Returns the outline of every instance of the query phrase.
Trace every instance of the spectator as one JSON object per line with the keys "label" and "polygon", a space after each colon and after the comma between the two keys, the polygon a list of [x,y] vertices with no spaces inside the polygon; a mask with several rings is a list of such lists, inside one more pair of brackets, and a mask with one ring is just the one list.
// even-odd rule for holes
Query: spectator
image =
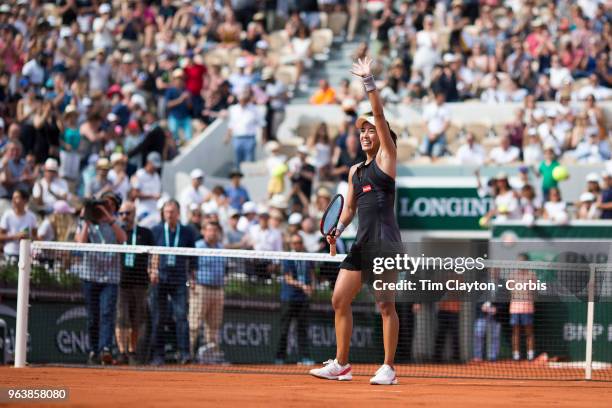
{"label": "spectator", "polygon": [[[520,284],[525,284],[538,281],[537,277],[533,272],[523,268],[512,271],[508,277],[508,281],[513,281],[515,289],[511,291],[510,311],[510,324],[512,328],[512,358],[516,361],[520,360],[520,344],[521,326],[525,332],[527,347],[527,359],[530,361],[534,359],[535,347],[535,338],[533,330],[534,318],[534,301],[536,290],[522,289]],[[527,261],[528,259],[526,255],[520,255],[518,261]]]}
{"label": "spectator", "polygon": [[304,217],[301,223],[301,230],[298,232],[302,238],[307,252],[319,252],[321,238],[320,233],[316,228],[315,221],[310,217]]}
{"label": "spectator", "polygon": [[244,236],[244,232],[240,231],[238,228],[238,223],[240,219],[240,212],[233,208],[228,209],[228,225],[225,232],[224,236],[225,242],[224,247],[228,249],[242,249],[242,240]]}
{"label": "spectator", "polygon": [[554,222],[560,224],[565,224],[569,221],[569,217],[567,212],[566,203],[561,199],[561,195],[560,190],[556,187],[551,187],[548,191],[548,200],[544,203],[543,218]]}
{"label": "spectator", "polygon": [[599,209],[596,204],[597,199],[596,195],[590,192],[585,192],[580,195],[576,213],[576,219],[587,220],[592,220],[599,219],[601,216]]}
{"label": "spectator", "polygon": [[600,195],[597,199],[596,203],[597,207],[601,210],[601,219],[608,219],[612,218],[612,173],[609,171],[604,171],[602,175],[604,182],[604,187]]}
{"label": "spectator", "polygon": [[195,203],[198,207],[212,198],[210,190],[204,186],[205,173],[200,169],[195,169],[190,172],[191,184],[182,190],[180,194],[180,203],[182,211],[182,221],[187,223],[187,213],[191,205]]}
{"label": "spectator", "polygon": [[427,133],[424,137],[420,148],[421,154],[431,157],[433,159],[443,156],[446,152],[446,132],[450,124],[450,112],[445,104],[445,97],[444,93],[438,91],[434,93],[435,100],[424,107],[423,112],[423,117],[427,129]]}
{"label": "spectator", "polygon": [[227,196],[230,207],[231,207],[239,211],[241,210],[243,205],[250,200],[248,192],[241,184],[241,179],[244,175],[237,169],[235,169],[230,172],[229,177],[232,184],[224,190]]}
{"label": "spectator", "polygon": [[13,197],[13,192],[17,189],[21,189],[25,191],[29,190],[29,183],[34,177],[27,165],[25,159],[22,158],[22,145],[17,141],[10,141],[6,146],[0,165],[0,197],[9,200]]}
{"label": "spectator", "polygon": [[293,203],[303,201],[308,202],[308,198],[311,196],[313,183],[316,173],[316,169],[308,160],[308,156],[310,151],[306,145],[300,145],[297,150],[297,154],[288,161],[289,177],[292,182],[292,192],[289,198],[290,202]]}
{"label": "spectator", "polygon": [[266,125],[266,136],[265,140],[273,140],[277,139],[277,134],[280,124],[284,121],[285,115],[285,108],[289,100],[288,90],[284,83],[279,80],[274,78],[272,70],[264,68],[262,75],[262,80],[265,81],[265,86],[264,90],[267,96],[266,106],[267,104]]}
{"label": "spectator", "polygon": [[489,340],[490,344],[487,348],[486,358],[490,361],[496,361],[499,355],[500,344],[501,324],[498,320],[498,315],[497,306],[489,301],[477,303],[476,313],[477,317],[474,323],[474,349],[473,351],[474,361],[479,362],[483,360],[483,343],[486,339],[487,333],[490,333]]}
{"label": "spectator", "polygon": [[258,251],[283,251],[283,244],[282,235],[280,231],[276,229],[272,229],[269,224],[270,215],[268,208],[262,206],[257,210],[258,224],[250,226],[243,239],[243,245]]}
{"label": "spectator", "polygon": [[235,157],[235,165],[239,168],[242,161],[255,162],[256,137],[257,132],[265,125],[264,119],[258,108],[251,102],[251,91],[247,89],[239,95],[238,103],[229,107],[228,126],[228,132],[225,139],[226,144],[232,139]]}
{"label": "spectator", "polygon": [[128,175],[126,170],[128,162],[127,156],[115,151],[110,158],[110,162],[112,167],[108,174],[108,179],[112,186],[111,191],[120,196],[122,200],[127,200],[130,190],[130,184]]}
{"label": "spectator", "polygon": [[481,95],[481,101],[485,103],[491,103],[489,104],[500,103],[504,103],[510,101],[510,96],[504,90],[500,89],[499,79],[496,74],[491,77],[490,83],[485,90]]}
{"label": "spectator", "polygon": [[435,342],[435,350],[434,361],[439,362],[443,362],[446,342],[446,337],[450,335],[451,349],[451,353],[449,362],[459,362],[460,358],[459,351],[459,318],[461,306],[460,301],[449,299],[438,302],[438,310],[437,315],[438,327]]}
{"label": "spectator", "polygon": [[525,145],[523,148],[523,163],[528,166],[532,166],[539,165],[544,158],[544,153],[542,149],[539,136],[537,131],[534,127],[527,130],[527,135],[528,137]]}
{"label": "spectator", "polygon": [[251,227],[258,224],[257,211],[257,206],[253,201],[248,201],[243,204],[241,211],[243,215],[239,220],[237,227],[238,230],[246,234]]}
{"label": "spectator", "polygon": [[327,180],[330,174],[331,168],[332,153],[333,149],[332,142],[330,138],[327,125],[325,123],[321,123],[317,128],[316,132],[307,140],[307,147],[314,152],[312,163],[316,169],[318,178],[321,180]]}
{"label": "spectator", "polygon": [[165,92],[165,98],[167,106],[168,120],[168,125],[175,141],[180,143],[189,142],[192,138],[192,133],[191,112],[192,106],[191,95],[185,86],[185,75],[182,69],[175,69],[172,73],[173,82],[171,87],[167,88]]}
{"label": "spectator", "polygon": [[[84,298],[87,311],[87,324],[90,348],[88,358],[88,364],[96,364],[101,363],[107,366],[113,362],[112,349],[115,330],[116,307],[118,287],[120,280],[120,254],[111,252],[86,252],[83,260],[85,267],[80,268]],[[103,204],[90,208],[86,205],[81,213],[81,222],[76,235],[76,242],[81,243],[116,244],[122,244],[127,241],[125,231],[120,227],[113,214],[117,212],[118,208],[117,203],[111,198],[107,198]]]}
{"label": "spectator", "polygon": [[500,142],[500,146],[495,147],[491,150],[489,154],[488,163],[498,165],[503,165],[513,163],[518,161],[520,156],[520,151],[517,147],[510,144],[510,139],[507,135],[502,137]]}
{"label": "spectator", "polygon": [[78,124],[78,113],[75,105],[68,105],[64,112],[64,120],[62,124],[62,137],[60,143],[60,160],[61,164],[60,171],[60,177],[66,178],[73,181],[78,181],[80,161],[79,148],[81,141],[81,136]]}
{"label": "spectator", "polygon": [[336,97],[336,92],[330,85],[327,79],[321,79],[319,82],[319,87],[310,99],[310,104],[317,105],[334,104],[337,102]]}
{"label": "spectator", "polygon": [[32,195],[34,203],[47,213],[52,212],[54,203],[60,200],[64,201],[69,200],[71,196],[67,182],[58,176],[59,167],[57,162],[54,158],[50,158],[45,161],[43,177],[34,184]]}
{"label": "spectator", "polygon": [[588,138],[583,139],[576,147],[576,149],[570,154],[580,163],[600,163],[609,160],[612,156],[608,140],[602,140],[599,136],[599,132],[593,131],[588,133]]}
{"label": "spectator", "polygon": [[285,175],[288,170],[287,163],[286,165],[287,157],[279,151],[281,147],[278,142],[273,140],[266,144],[265,149],[269,155],[266,161],[266,165],[269,176],[269,180],[267,188],[268,196],[269,198],[276,194],[282,194],[285,189],[285,183],[284,185]]}
{"label": "spectator", "polygon": [[[297,325],[298,347],[299,357],[297,361],[303,365],[314,365],[314,361],[310,359],[307,334],[310,299],[315,289],[314,265],[310,261],[290,260],[284,260],[282,264],[283,279],[281,286],[281,306],[280,329],[281,334],[276,353],[276,364],[284,364],[287,357],[287,342],[291,321],[295,318]],[[305,252],[304,241],[298,233],[294,233],[290,236],[291,252]]]}
{"label": "spectator", "polygon": [[[187,318],[187,278],[197,268],[193,260],[186,256],[168,255],[161,255],[153,258],[152,263],[149,269],[151,285],[152,342],[153,356],[151,364],[156,365],[162,365],[165,361],[165,344],[167,340],[164,325],[168,318],[169,307],[168,298],[172,299],[172,307],[176,328],[176,335],[178,352],[177,359],[180,364],[186,364],[190,362],[189,346],[189,330]],[[170,199],[162,207],[163,221],[152,229],[155,245],[172,248],[179,247],[194,247],[195,243],[192,230],[179,223],[180,207],[176,200]]]}
{"label": "spectator", "polygon": [[[186,225],[191,228],[196,242],[202,238],[200,231],[203,223],[203,218],[201,206],[195,203],[191,203],[188,207],[188,217],[186,221]],[[206,214],[210,216],[210,213]]]}
{"label": "spectator", "polygon": [[[143,350],[138,349],[139,341],[145,330],[147,304],[146,304],[148,284],[148,254],[140,254],[126,253],[121,255],[121,272],[118,297],[116,339],[119,352],[118,363],[128,363],[132,365],[139,364],[142,360]],[[135,224],[136,207],[132,201],[124,201],[118,212],[126,237],[126,244],[151,246],[155,245],[152,233],[148,228],[140,227]]]}
{"label": "spectator", "polygon": [[144,168],[138,170],[132,179],[132,185],[134,197],[136,200],[136,216],[140,223],[148,225],[152,225],[157,218],[157,200],[161,198],[161,179],[157,171],[162,167],[161,158],[158,152],[152,152],[147,155],[147,161]]}
{"label": "spectator", "polygon": [[[89,81],[89,87],[90,91],[96,91],[105,92],[109,88],[112,74],[112,69],[106,58],[106,53],[104,48],[98,48],[95,52],[95,59],[88,64],[86,68]],[[94,34],[94,38],[96,38],[96,34]],[[94,30],[95,32],[95,25]]]}
{"label": "spectator", "polygon": [[19,255],[19,241],[22,239],[31,239],[37,236],[37,221],[35,215],[27,209],[29,195],[26,190],[16,189],[12,196],[12,207],[4,212],[0,219],[0,240],[3,244],[3,250],[5,258],[11,264],[17,262]]}
{"label": "spectator", "polygon": [[475,165],[479,166],[485,163],[485,152],[482,146],[478,143],[476,141],[474,134],[471,132],[467,132],[465,140],[465,144],[462,144],[457,151],[456,156],[458,163],[464,165]]}
{"label": "spectator", "polygon": [[537,176],[542,178],[542,196],[545,200],[548,198],[549,190],[557,187],[557,180],[553,176],[553,171],[559,164],[555,157],[554,146],[549,144],[544,147],[544,158],[537,169],[534,168],[534,171]]}
{"label": "spectator", "polygon": [[111,167],[108,158],[99,158],[96,163],[96,174],[95,178],[89,180],[89,181],[85,186],[84,196],[87,198],[98,197],[104,193],[108,191],[112,191],[112,185],[108,178],[108,174]]}
{"label": "spectator", "polygon": [[[203,345],[205,352],[201,357],[200,362],[211,363],[220,363],[224,361],[221,349],[221,341],[220,331],[223,319],[225,275],[227,266],[227,258],[218,257],[200,256],[198,260],[194,280],[190,286],[189,306],[190,348],[193,359],[198,353],[198,336],[203,322],[205,326],[205,333]],[[202,225],[202,238],[195,243],[196,248],[223,248],[221,226],[215,222],[208,222]]]}
{"label": "spectator", "polygon": [[[342,149],[337,160],[336,160],[334,169],[332,173],[334,176],[340,178],[341,182],[348,183],[348,177],[350,168],[356,164],[365,161],[366,157],[361,148],[358,137],[354,134],[349,134],[346,139],[346,149]],[[310,193],[306,195],[310,197]]]}
{"label": "spectator", "polygon": [[75,242],[77,223],[74,214],[74,210],[66,201],[58,200],[54,202],[52,212],[48,214],[42,222],[37,230],[37,239],[44,241],[71,242]]}

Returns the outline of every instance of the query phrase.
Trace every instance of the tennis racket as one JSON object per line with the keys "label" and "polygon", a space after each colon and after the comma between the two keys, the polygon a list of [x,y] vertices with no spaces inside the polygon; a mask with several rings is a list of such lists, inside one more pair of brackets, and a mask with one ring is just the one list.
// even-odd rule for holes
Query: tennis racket
{"label": "tennis racket", "polygon": [[[322,235],[326,237],[330,235],[334,235],[338,223],[343,209],[344,199],[341,194],[336,194],[331,201],[324,213],[320,224],[320,228]],[[332,244],[330,244],[330,255],[335,256],[336,254],[336,247],[335,242]]]}

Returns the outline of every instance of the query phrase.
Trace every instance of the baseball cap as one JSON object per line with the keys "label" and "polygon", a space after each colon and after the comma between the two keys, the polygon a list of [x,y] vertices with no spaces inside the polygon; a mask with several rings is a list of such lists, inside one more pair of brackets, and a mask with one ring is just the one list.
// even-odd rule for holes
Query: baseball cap
{"label": "baseball cap", "polygon": [[289,216],[288,220],[288,224],[291,225],[297,225],[301,223],[303,219],[303,216],[299,213],[293,213]]}
{"label": "baseball cap", "polygon": [[191,179],[198,179],[203,178],[205,177],[205,173],[200,169],[195,169],[191,171],[190,174]]}
{"label": "baseball cap", "polygon": [[52,171],[57,172],[59,169],[59,165],[57,160],[53,158],[49,158],[45,161],[44,165],[44,169],[48,171]]}
{"label": "baseball cap", "polygon": [[508,178],[508,177],[507,173],[503,172],[499,172],[496,177],[496,180],[507,180]]}
{"label": "baseball cap", "polygon": [[284,195],[280,194],[274,194],[269,201],[270,208],[271,207],[281,209],[285,209],[288,207],[288,203],[286,198]]}
{"label": "baseball cap", "polygon": [[124,155],[120,152],[115,152],[111,154],[110,159],[111,164],[114,164],[123,160],[124,160]]}
{"label": "baseball cap", "polygon": [[147,162],[151,162],[156,168],[161,168],[162,166],[161,155],[157,152],[153,151],[148,154],[146,158]]}
{"label": "baseball cap", "polygon": [[299,153],[306,154],[308,155],[310,152],[307,146],[303,145],[299,145],[301,146],[298,146],[297,150]]}
{"label": "baseball cap", "polygon": [[599,183],[600,179],[598,174],[594,172],[590,172],[586,177],[586,181],[589,182],[594,182]]}
{"label": "baseball cap", "polygon": [[254,202],[250,201],[246,201],[242,206],[242,213],[245,214],[252,213],[256,213],[257,211],[257,206]]}
{"label": "baseball cap", "polygon": [[111,166],[109,161],[107,158],[101,157],[103,158],[99,158],[96,163],[96,168],[98,169],[109,170]]}
{"label": "baseball cap", "polygon": [[245,68],[247,65],[247,60],[243,57],[238,57],[235,62],[235,66],[238,68]]}
{"label": "baseball cap", "polygon": [[231,206],[227,212],[228,219],[229,218],[231,218],[235,216],[240,216],[240,212],[234,208],[232,207]]}
{"label": "baseball cap", "polygon": [[98,8],[98,13],[101,14],[106,14],[111,12],[111,6],[107,3],[102,3]]}
{"label": "baseball cap", "polygon": [[264,205],[261,205],[257,207],[257,215],[262,216],[269,216],[269,209],[268,207]]}
{"label": "baseball cap", "polygon": [[589,192],[585,192],[580,195],[579,200],[581,202],[586,202],[595,201],[595,195]]}

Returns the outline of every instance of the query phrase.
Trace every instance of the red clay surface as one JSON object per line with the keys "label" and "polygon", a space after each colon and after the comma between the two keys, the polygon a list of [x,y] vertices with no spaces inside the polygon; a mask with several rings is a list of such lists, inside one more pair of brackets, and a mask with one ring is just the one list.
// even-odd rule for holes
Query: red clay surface
{"label": "red clay surface", "polygon": [[[355,376],[352,382],[343,382],[319,380],[306,375],[156,371],[121,369],[51,368],[47,367],[19,369],[0,367],[0,387],[69,387],[70,401],[35,405],[37,406],[66,406],[109,407],[122,406],[143,407],[181,407],[200,406],[244,407],[275,406],[312,407],[316,406],[375,407],[383,406],[465,408],[484,406],[516,408],[537,407],[573,407],[612,407],[612,383],[575,381],[505,380],[417,378],[402,377],[398,386],[372,386],[368,384],[369,376]],[[27,404],[12,404],[23,407]]]}

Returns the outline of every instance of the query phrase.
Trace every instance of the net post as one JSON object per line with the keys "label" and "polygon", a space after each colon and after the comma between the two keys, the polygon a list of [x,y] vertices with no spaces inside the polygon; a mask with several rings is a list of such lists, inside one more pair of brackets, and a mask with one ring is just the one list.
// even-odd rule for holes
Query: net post
{"label": "net post", "polygon": [[587,320],[586,344],[586,348],[585,380],[592,380],[592,363],[593,341],[594,312],[594,300],[595,278],[596,265],[591,264],[589,273],[588,290]]}
{"label": "net post", "polygon": [[17,300],[16,333],[15,340],[15,361],[14,366],[17,368],[22,368],[26,366],[27,345],[29,293],[30,285],[31,261],[31,240],[21,240],[20,244],[19,259],[18,264],[19,270]]}

